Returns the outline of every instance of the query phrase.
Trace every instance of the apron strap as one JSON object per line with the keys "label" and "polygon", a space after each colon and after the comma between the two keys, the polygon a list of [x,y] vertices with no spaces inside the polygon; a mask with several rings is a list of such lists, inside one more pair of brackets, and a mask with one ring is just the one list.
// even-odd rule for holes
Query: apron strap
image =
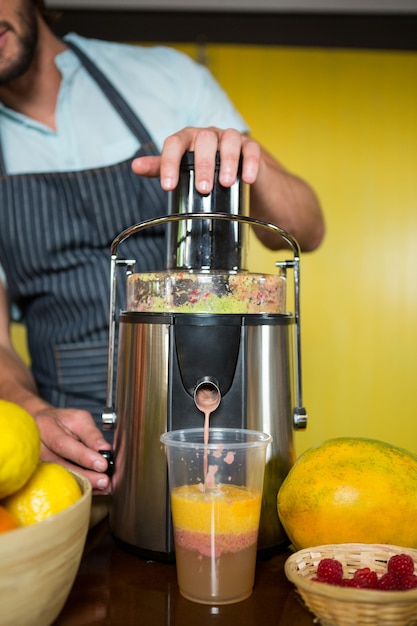
{"label": "apron strap", "polygon": [[6,169],[2,147],[1,140],[1,135],[0,137],[0,176],[4,176],[7,174]]}
{"label": "apron strap", "polygon": [[[77,56],[83,65],[102,90],[105,95],[119,114],[125,123],[142,145],[154,142],[148,132],[130,106],[115,88],[110,81],[90,58],[72,42],[66,40],[65,43]],[[155,154],[155,150],[151,153]]]}

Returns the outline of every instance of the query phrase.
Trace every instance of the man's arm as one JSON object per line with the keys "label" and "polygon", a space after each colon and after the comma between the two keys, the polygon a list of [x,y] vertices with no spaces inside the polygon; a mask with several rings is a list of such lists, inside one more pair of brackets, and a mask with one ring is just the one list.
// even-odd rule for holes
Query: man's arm
{"label": "man's arm", "polygon": [[[269,154],[261,147],[258,173],[256,180],[250,187],[250,204],[251,216],[276,225],[290,233],[298,242],[302,250],[306,252],[316,249],[323,239],[325,226],[319,201],[313,189],[303,180],[287,171]],[[258,235],[265,245],[274,249],[279,242],[271,232],[260,228]]]}
{"label": "man's arm", "polygon": [[[195,128],[187,127],[167,138],[160,157],[139,157],[132,162],[132,168],[135,173],[146,176],[160,176],[161,185],[168,192],[177,186],[180,162],[185,151],[194,151],[195,175],[196,189],[201,193],[209,193],[213,185],[215,156],[217,150],[220,150],[220,164],[219,181],[224,186],[231,186],[236,179],[240,155],[243,155],[242,172],[242,180],[251,185],[250,202],[251,216],[272,223],[284,229],[297,239],[302,250],[311,251],[318,247],[324,235],[324,221],[318,198],[312,189],[306,182],[290,173],[253,139],[233,129],[223,130],[215,127],[205,128]],[[275,236],[264,229],[259,229],[258,235],[266,246],[273,248],[280,243]]]}

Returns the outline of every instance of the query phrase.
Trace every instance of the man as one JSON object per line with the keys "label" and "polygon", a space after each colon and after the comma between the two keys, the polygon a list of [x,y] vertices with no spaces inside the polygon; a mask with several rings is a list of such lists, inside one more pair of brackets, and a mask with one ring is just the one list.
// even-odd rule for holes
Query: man
{"label": "man", "polygon": [[[202,194],[211,191],[216,150],[221,154],[220,183],[229,187],[235,180],[240,152],[243,156],[242,180],[251,185],[250,202],[252,216],[277,224],[292,233],[306,252],[319,246],[324,230],[321,210],[315,194],[305,182],[289,173],[249,135],[245,124],[207,70],[174,50],[143,48],[90,40],[72,34],[62,40],[53,35],[43,0],[0,0],[0,265],[5,276],[0,286],[0,397],[24,406],[34,417],[41,431],[43,459],[81,468],[96,490],[109,490],[106,462],[97,451],[108,447],[90,414],[98,421],[106,384],[108,292],[107,278],[110,243],[125,228],[141,220],[162,214],[166,209],[166,192],[176,187],[181,157],[188,150],[195,151],[196,187]],[[9,333],[9,301],[18,307],[26,322],[31,360],[31,372],[22,362],[12,346]],[[142,237],[127,257],[141,258],[140,271],[162,267],[164,252],[163,236],[159,232],[153,237]],[[265,238],[265,245],[275,245]]]}

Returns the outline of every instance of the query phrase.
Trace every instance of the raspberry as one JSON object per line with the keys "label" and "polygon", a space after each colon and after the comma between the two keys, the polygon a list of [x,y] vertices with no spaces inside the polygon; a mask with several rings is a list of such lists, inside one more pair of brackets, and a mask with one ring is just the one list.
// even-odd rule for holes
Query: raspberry
{"label": "raspberry", "polygon": [[406,590],[410,589],[414,589],[417,588],[417,575],[413,574],[409,574],[403,577],[402,577],[401,581],[402,589]]}
{"label": "raspberry", "polygon": [[317,568],[317,577],[312,580],[324,583],[346,587],[368,589],[375,589],[389,591],[396,591],[412,589],[417,589],[417,574],[414,574],[415,565],[413,560],[408,554],[399,554],[390,558],[387,565],[387,571],[378,580],[378,574],[369,567],[361,568],[355,571],[352,578],[343,578],[343,566],[338,560],[330,558],[325,558],[320,561]]}
{"label": "raspberry", "polygon": [[378,577],[375,571],[373,571],[368,567],[357,570],[354,574],[352,586],[358,588],[376,589],[378,585]]}
{"label": "raspberry", "polygon": [[349,580],[349,585],[345,585],[352,588],[363,589],[367,589],[368,587],[364,580],[359,579],[355,579],[353,578]]}
{"label": "raspberry", "polygon": [[343,566],[338,560],[329,558],[324,558],[319,562],[317,570],[317,579],[320,581],[330,583],[338,583],[342,579],[343,575]]}
{"label": "raspberry", "polygon": [[390,591],[395,591],[402,590],[401,582],[393,573],[387,572],[379,579],[377,588],[381,590]]}
{"label": "raspberry", "polygon": [[410,555],[404,554],[400,554],[393,556],[389,559],[387,567],[387,572],[392,574],[398,578],[401,578],[408,575],[412,575],[414,572],[414,564],[413,560]]}

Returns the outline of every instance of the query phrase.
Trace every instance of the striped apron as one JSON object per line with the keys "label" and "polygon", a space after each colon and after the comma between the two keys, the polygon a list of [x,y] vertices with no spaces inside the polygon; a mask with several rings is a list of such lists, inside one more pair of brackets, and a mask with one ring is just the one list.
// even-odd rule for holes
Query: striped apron
{"label": "striped apron", "polygon": [[[158,180],[139,177],[131,172],[131,159],[108,167],[72,172],[42,173],[7,175],[0,145],[0,263],[5,270],[10,301],[19,307],[26,325],[32,370],[41,396],[54,406],[83,408],[91,412],[99,427],[106,398],[109,298],[110,245],[116,235],[131,225],[167,213],[167,197]],[[73,44],[68,43],[142,146],[135,156],[158,154],[157,150],[150,136],[133,111],[93,62]],[[155,227],[129,238],[119,246],[119,257],[137,259],[137,271],[159,270],[165,267],[165,231]],[[126,307],[125,280],[118,280],[118,306],[121,310]]]}

